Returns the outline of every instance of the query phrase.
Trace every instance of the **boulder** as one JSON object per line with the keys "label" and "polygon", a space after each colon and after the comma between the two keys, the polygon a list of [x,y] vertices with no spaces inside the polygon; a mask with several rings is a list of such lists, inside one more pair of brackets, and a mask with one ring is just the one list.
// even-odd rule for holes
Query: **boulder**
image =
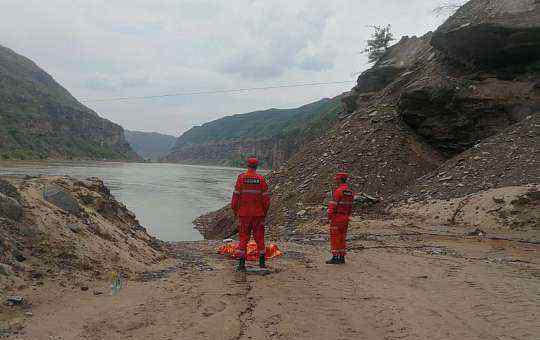
{"label": "boulder", "polygon": [[8,181],[0,178],[0,193],[1,193],[18,201],[22,200],[21,199],[20,193],[18,192],[17,188]]}
{"label": "boulder", "polygon": [[529,63],[540,58],[540,2],[536,0],[471,0],[460,9],[434,32],[431,42],[433,46],[453,59],[469,64],[487,68]]}
{"label": "boulder", "polygon": [[78,203],[72,195],[65,189],[57,185],[49,185],[45,190],[43,194],[44,199],[48,202],[61,209],[68,213],[76,215],[80,213],[80,208]]}
{"label": "boulder", "polygon": [[1,193],[0,194],[0,217],[6,218],[17,221],[20,221],[23,215],[23,209],[19,202],[13,198],[7,196]]}

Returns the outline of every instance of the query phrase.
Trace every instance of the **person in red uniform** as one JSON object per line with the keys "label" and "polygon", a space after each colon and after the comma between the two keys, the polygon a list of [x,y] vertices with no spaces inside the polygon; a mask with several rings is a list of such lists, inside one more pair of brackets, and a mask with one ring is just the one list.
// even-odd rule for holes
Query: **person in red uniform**
{"label": "person in red uniform", "polygon": [[346,241],[347,231],[354,200],[354,193],[349,187],[347,183],[348,175],[345,173],[337,173],[335,177],[338,188],[334,191],[332,200],[328,206],[328,217],[330,221],[330,239],[332,255],[332,258],[325,263],[329,264],[345,264],[346,246]]}
{"label": "person in red uniform", "polygon": [[237,179],[231,203],[231,207],[239,221],[238,229],[239,237],[239,259],[238,270],[243,271],[245,268],[247,245],[252,232],[256,243],[259,256],[259,265],[262,269],[266,267],[265,262],[264,223],[268,211],[270,200],[268,190],[268,186],[264,177],[256,172],[259,163],[256,158],[249,158],[247,161],[247,171],[239,175]]}

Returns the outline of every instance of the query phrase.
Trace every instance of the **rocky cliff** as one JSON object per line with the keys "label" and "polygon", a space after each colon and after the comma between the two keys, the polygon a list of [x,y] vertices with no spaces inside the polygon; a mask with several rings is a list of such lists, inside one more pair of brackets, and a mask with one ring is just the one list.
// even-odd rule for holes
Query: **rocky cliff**
{"label": "rocky cliff", "polygon": [[[353,190],[375,198],[378,203],[376,211],[381,212],[393,206],[418,200],[461,198],[488,189],[539,184],[540,168],[537,161],[540,108],[540,57],[537,53],[540,3],[533,1],[502,1],[472,0],[435,32],[421,37],[405,37],[387,51],[379,62],[359,76],[357,85],[342,98],[346,114],[337,120],[331,129],[302,145],[286,164],[269,175],[273,198],[268,222],[278,227],[272,230],[279,232],[292,232],[297,224],[323,218],[334,172],[349,171]],[[198,219],[204,233],[213,237],[228,236],[234,232],[234,224],[228,208]],[[477,41],[495,41],[480,52],[476,50]],[[476,38],[467,39],[469,33]]]}
{"label": "rocky cliff", "polygon": [[0,46],[0,159],[82,159],[117,159],[134,160],[138,158],[125,139],[122,127],[100,117],[94,112],[80,103],[48,74],[31,61],[7,48]]}
{"label": "rocky cliff", "polygon": [[236,115],[219,119],[191,129],[180,136],[170,154],[165,157],[164,161],[174,162],[216,164],[234,166],[243,165],[246,157],[251,156],[257,156],[264,167],[273,168],[280,166],[296,152],[301,143],[316,135],[333,121],[342,110],[339,97],[331,99],[325,99],[294,109],[272,109],[268,110]]}

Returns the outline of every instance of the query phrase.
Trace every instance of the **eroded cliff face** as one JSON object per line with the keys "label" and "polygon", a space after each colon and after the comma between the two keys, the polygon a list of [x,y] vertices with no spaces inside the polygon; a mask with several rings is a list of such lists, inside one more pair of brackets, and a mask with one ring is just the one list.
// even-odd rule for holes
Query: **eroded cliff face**
{"label": "eroded cliff face", "polygon": [[269,139],[253,140],[227,141],[219,141],[197,144],[177,145],[173,151],[164,159],[166,161],[199,164],[212,164],[228,166],[244,166],[246,157],[254,156],[258,158],[265,168],[274,168],[283,165],[290,156],[295,153],[298,147],[295,140],[274,137]]}
{"label": "eroded cliff face", "polygon": [[0,159],[114,159],[135,160],[140,159],[126,141],[122,127],[98,116],[95,112],[81,104],[49,75],[30,60],[0,45]]}

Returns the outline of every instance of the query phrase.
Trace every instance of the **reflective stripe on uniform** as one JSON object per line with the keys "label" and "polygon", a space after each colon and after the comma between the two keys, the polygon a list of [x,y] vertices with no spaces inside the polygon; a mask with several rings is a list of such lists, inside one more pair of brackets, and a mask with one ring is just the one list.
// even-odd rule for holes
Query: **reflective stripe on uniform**
{"label": "reflective stripe on uniform", "polygon": [[240,193],[244,194],[242,193],[258,194],[262,193],[262,190],[258,190],[244,189],[245,190],[241,190]]}

